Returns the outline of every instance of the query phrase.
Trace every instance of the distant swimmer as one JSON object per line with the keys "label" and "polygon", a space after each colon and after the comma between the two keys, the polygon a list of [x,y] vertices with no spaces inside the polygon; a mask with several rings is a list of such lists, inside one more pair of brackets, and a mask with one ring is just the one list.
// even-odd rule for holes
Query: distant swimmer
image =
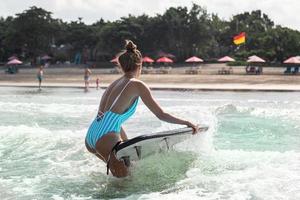
{"label": "distant swimmer", "polygon": [[136,45],[131,41],[126,41],[125,49],[118,58],[120,66],[124,74],[123,76],[111,83],[103,94],[100,103],[97,115],[91,124],[87,132],[85,143],[87,150],[95,155],[107,164],[107,175],[110,170],[115,177],[126,177],[129,173],[129,168],[123,160],[117,159],[115,152],[116,147],[123,141],[128,139],[122,125],[125,121],[133,115],[136,109],[139,99],[161,120],[171,123],[184,125],[193,128],[193,135],[200,129],[194,124],[186,120],[178,118],[164,111],[153,97],[149,88],[146,84],[139,79],[142,68],[142,56]]}
{"label": "distant swimmer", "polygon": [[89,87],[89,83],[91,74],[92,73],[90,69],[87,67],[86,67],[84,71],[84,75],[85,87],[85,91],[88,91]]}
{"label": "distant swimmer", "polygon": [[43,66],[40,66],[37,73],[37,77],[39,84],[39,91],[41,88],[41,86],[43,78],[44,73],[43,72]]}

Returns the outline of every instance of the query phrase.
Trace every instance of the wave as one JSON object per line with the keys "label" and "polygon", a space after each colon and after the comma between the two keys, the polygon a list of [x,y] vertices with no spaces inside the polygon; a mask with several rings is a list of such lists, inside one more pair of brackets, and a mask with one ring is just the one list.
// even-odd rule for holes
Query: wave
{"label": "wave", "polygon": [[291,119],[300,120],[300,108],[292,108],[294,109],[288,108],[283,108],[279,106],[278,107],[270,106],[263,106],[265,107],[257,106],[252,106],[250,105],[246,106],[242,106],[231,104],[226,104],[215,108],[215,112],[214,110],[215,115],[219,116],[231,114],[231,115],[238,114],[245,114],[253,116],[264,117],[278,117],[283,118],[289,120]]}

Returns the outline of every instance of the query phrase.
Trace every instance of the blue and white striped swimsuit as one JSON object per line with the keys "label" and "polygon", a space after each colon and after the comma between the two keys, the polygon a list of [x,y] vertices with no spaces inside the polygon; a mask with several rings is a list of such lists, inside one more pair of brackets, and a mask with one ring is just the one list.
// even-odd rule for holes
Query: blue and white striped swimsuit
{"label": "blue and white striped swimsuit", "polygon": [[92,148],[95,149],[96,144],[99,139],[105,135],[110,132],[120,133],[122,123],[124,122],[133,115],[136,109],[138,102],[138,97],[133,103],[124,113],[120,114],[111,111],[111,110],[130,81],[128,81],[111,106],[110,109],[105,112],[102,116],[98,116],[94,119],[89,128],[87,132],[86,139],[87,144]]}

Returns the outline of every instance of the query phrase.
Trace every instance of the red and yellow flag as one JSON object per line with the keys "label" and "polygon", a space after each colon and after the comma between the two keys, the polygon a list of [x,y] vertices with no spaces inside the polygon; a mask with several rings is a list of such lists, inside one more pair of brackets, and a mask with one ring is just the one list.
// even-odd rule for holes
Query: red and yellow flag
{"label": "red and yellow flag", "polygon": [[246,39],[246,33],[244,32],[243,32],[239,34],[240,35],[234,36],[233,40],[234,44],[239,45],[245,43]]}

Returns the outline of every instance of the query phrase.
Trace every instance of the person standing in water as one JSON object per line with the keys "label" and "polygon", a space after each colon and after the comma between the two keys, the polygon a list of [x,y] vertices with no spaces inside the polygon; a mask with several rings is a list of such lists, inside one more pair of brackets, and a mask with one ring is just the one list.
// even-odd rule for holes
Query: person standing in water
{"label": "person standing in water", "polygon": [[96,88],[98,91],[99,87],[99,77],[97,77],[96,82]]}
{"label": "person standing in water", "polygon": [[38,70],[37,74],[37,78],[39,82],[39,90],[41,90],[41,86],[43,78],[44,73],[43,70],[43,66],[41,65]]}
{"label": "person standing in water", "polygon": [[129,173],[129,166],[127,166],[123,160],[118,160],[114,152],[115,147],[125,140],[127,140],[127,136],[122,126],[123,123],[134,114],[139,100],[141,99],[150,110],[153,113],[161,120],[171,123],[185,125],[194,129],[193,134],[197,133],[199,129],[198,126],[186,120],[178,118],[164,111],[153,97],[149,88],[144,82],[139,79],[142,68],[142,56],[136,45],[131,41],[126,41],[125,49],[118,58],[121,69],[124,73],[123,76],[111,83],[103,94],[101,99],[96,118],[94,119],[89,128],[85,140],[85,144],[88,151],[94,154],[104,162],[107,164],[107,175],[110,170],[114,177],[126,177]]}
{"label": "person standing in water", "polygon": [[90,76],[92,72],[91,71],[88,67],[86,67],[84,73],[85,88],[85,91],[88,91],[89,87]]}

